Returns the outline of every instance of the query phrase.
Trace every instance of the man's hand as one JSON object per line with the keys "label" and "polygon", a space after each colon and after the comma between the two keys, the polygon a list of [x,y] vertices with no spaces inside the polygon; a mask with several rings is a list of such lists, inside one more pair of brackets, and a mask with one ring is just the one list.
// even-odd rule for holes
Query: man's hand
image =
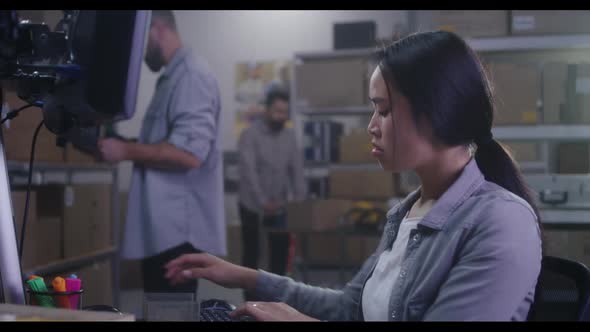
{"label": "man's hand", "polygon": [[272,200],[268,202],[263,206],[265,216],[275,216],[280,208],[282,206],[273,200]]}
{"label": "man's hand", "polygon": [[258,321],[320,321],[316,319],[303,314],[286,304],[281,302],[247,302],[228,314],[232,317],[237,317],[245,315],[252,316]]}
{"label": "man's hand", "polygon": [[165,278],[169,279],[170,283],[173,285],[181,284],[196,278],[204,278],[217,284],[227,288],[241,288],[250,290],[255,288],[258,271],[231,263],[208,253],[196,253],[192,254],[184,254],[168,262],[164,267],[166,269]]}
{"label": "man's hand", "polygon": [[107,138],[105,139],[100,139],[98,142],[98,148],[100,155],[101,159],[108,162],[119,162],[128,159],[127,147],[127,143],[124,141],[112,138]]}

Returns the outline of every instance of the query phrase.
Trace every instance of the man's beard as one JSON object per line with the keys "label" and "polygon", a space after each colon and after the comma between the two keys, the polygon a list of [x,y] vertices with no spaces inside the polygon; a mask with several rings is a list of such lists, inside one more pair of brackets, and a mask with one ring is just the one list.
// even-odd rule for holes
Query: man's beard
{"label": "man's beard", "polygon": [[162,52],[160,48],[156,46],[150,48],[146,50],[146,52],[144,60],[149,69],[153,72],[158,72],[164,66],[164,62]]}
{"label": "man's beard", "polygon": [[269,120],[268,122],[269,126],[273,132],[277,132],[281,131],[284,127],[285,126],[285,122],[283,121],[275,121]]}

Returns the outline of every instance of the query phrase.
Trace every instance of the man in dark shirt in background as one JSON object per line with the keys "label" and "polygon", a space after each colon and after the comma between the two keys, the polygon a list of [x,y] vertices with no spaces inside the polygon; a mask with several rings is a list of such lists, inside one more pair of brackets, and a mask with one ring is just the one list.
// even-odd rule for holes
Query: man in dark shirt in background
{"label": "man in dark shirt in background", "polygon": [[[290,200],[303,200],[306,196],[306,190],[303,172],[303,164],[301,152],[298,148],[294,131],[290,128],[284,128],[289,116],[289,95],[279,88],[267,92],[265,116],[259,121],[255,122],[241,133],[238,145],[239,153],[240,187],[239,192],[239,207],[241,222],[243,248],[242,265],[253,268],[258,268],[261,220],[264,228],[269,229],[270,271],[284,276],[286,271],[289,243],[289,234],[285,232],[271,232],[286,229],[286,216],[285,205]],[[254,296],[245,292],[245,300],[254,300]]]}

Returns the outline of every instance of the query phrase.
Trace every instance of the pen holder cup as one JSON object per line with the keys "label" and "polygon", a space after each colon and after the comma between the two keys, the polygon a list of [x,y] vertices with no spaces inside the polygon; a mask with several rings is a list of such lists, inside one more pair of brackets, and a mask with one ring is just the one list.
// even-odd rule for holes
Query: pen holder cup
{"label": "pen holder cup", "polygon": [[53,287],[48,286],[46,292],[37,291],[27,288],[27,292],[28,294],[27,299],[29,305],[40,306],[47,306],[48,302],[52,303],[54,308],[71,309],[76,310],[80,310],[82,302],[82,297],[83,289],[76,291],[60,292],[54,291]]}

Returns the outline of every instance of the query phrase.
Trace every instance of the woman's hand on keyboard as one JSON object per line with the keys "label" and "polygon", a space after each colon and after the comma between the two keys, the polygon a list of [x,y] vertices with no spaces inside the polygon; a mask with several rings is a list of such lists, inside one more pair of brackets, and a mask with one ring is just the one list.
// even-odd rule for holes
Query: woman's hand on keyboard
{"label": "woman's hand on keyboard", "polygon": [[316,319],[303,314],[287,304],[280,302],[246,302],[233,311],[229,313],[230,317],[235,318],[246,315],[254,317],[258,321],[320,321]]}
{"label": "woman's hand on keyboard", "polygon": [[168,278],[173,285],[183,283],[191,279],[200,278],[204,278],[224,287],[229,288],[233,288],[254,289],[258,272],[256,270],[233,264],[215,256],[205,253],[197,253],[195,254],[185,254],[169,262],[165,266],[166,272],[165,277]]}

